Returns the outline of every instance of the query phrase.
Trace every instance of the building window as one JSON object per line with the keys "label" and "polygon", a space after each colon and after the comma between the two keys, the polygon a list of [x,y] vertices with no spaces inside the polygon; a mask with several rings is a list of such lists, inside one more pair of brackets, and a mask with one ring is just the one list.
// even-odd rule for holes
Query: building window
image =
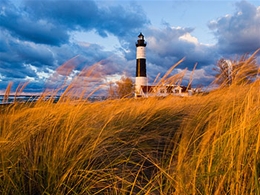
{"label": "building window", "polygon": [[160,89],[160,93],[165,93],[165,90],[164,89]]}

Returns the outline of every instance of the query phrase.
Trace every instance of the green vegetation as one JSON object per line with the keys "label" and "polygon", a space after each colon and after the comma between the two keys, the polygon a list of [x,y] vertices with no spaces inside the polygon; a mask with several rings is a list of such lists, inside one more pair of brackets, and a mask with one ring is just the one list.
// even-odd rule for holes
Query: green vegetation
{"label": "green vegetation", "polygon": [[260,194],[260,98],[259,93],[260,79],[250,83],[232,84],[228,87],[213,91],[206,95],[197,95],[185,98],[170,96],[163,98],[131,99],[109,100],[101,102],[89,103],[84,101],[63,99],[54,105],[51,100],[47,101],[40,100],[34,103],[17,103],[0,106],[0,193],[5,195],[74,194],[138,194],[161,195],[172,194],[181,195],[200,194],[207,195],[218,194],[241,195]]}

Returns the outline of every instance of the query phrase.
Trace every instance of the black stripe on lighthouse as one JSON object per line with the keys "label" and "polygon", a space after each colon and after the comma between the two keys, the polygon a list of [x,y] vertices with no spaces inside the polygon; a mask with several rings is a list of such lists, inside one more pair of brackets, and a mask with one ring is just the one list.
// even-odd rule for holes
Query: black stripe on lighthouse
{"label": "black stripe on lighthouse", "polygon": [[146,77],[146,59],[136,59],[136,77]]}

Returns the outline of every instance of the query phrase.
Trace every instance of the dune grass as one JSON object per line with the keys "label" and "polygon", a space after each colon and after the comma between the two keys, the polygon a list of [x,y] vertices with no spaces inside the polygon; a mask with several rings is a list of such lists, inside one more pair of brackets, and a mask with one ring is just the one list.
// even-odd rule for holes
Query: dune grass
{"label": "dune grass", "polygon": [[[0,105],[0,194],[7,195],[29,195],[100,194],[109,195],[113,194],[166,195],[170,194],[181,195],[217,195],[221,194],[236,195],[255,195],[260,194],[260,111],[260,79],[256,78],[253,82],[235,82],[245,80],[243,75],[232,78],[232,83],[228,87],[224,86],[207,94],[203,94],[186,97],[169,96],[164,98],[154,97],[143,99],[132,99],[110,100],[91,103],[83,100],[86,91],[81,92],[80,98],[74,98],[76,92],[72,86],[78,86],[77,78],[66,89],[58,102],[54,104],[52,99],[45,98],[55,95],[60,89],[53,93],[47,92],[36,102],[20,103],[16,102],[9,105]],[[244,60],[242,68],[248,68],[247,64],[252,62],[253,56]],[[12,84],[8,84],[4,100],[7,101]],[[24,86],[20,86],[16,93],[20,93]],[[89,76],[94,71],[84,71]],[[167,75],[161,80],[166,83]],[[171,81],[177,78],[170,77]]]}
{"label": "dune grass", "polygon": [[244,195],[260,193],[260,121],[260,103],[259,90],[260,84],[259,80],[254,83],[226,88],[217,90],[206,95],[201,95],[185,98],[171,96],[164,98],[109,100],[96,103],[65,101],[54,104],[50,101],[40,101],[33,103],[5,105],[0,108],[0,194],[7,194],[161,194],[229,194]]}

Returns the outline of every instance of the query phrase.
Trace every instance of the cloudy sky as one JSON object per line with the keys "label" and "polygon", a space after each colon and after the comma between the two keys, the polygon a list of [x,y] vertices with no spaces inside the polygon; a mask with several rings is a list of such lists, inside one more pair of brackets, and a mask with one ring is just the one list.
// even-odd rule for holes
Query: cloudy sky
{"label": "cloudy sky", "polygon": [[135,73],[135,43],[140,32],[144,34],[147,44],[147,73],[151,84],[159,72],[162,76],[170,67],[185,56],[185,61],[178,66],[173,73],[177,73],[188,67],[186,79],[188,78],[195,64],[197,65],[193,78],[193,86],[201,85],[206,86],[214,79],[214,67],[219,58],[235,58],[240,55],[253,52],[260,48],[260,2],[255,0],[240,1],[234,0],[202,0],[198,1],[192,0],[152,1],[148,0],[138,1],[119,0],[115,1],[111,0],[94,1],[88,0],[0,0],[0,93],[4,92],[9,82],[13,82],[13,91],[20,84],[29,82],[24,90],[28,93],[38,93],[48,88],[53,88],[75,80],[75,75],[81,74],[77,79],[83,86],[92,87],[114,81],[122,75],[134,77]]}

